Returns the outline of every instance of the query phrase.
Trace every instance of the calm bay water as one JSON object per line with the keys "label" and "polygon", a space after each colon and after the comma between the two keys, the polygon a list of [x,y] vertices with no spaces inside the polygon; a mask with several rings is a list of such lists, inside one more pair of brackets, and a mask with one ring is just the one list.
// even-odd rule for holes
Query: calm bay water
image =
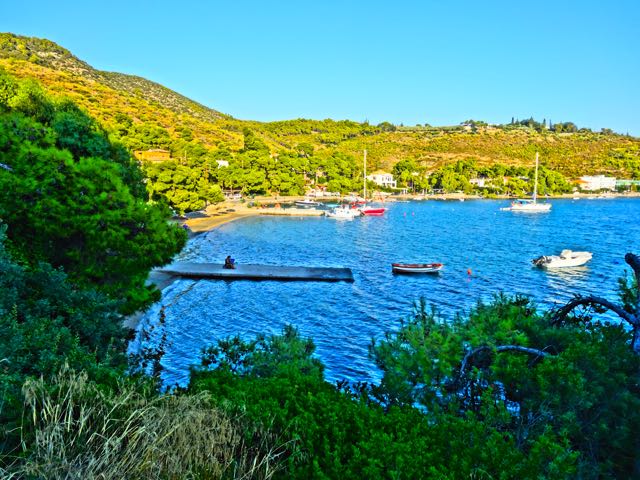
{"label": "calm bay water", "polygon": [[[279,333],[288,322],[298,327],[302,334],[313,338],[329,380],[341,379],[369,381],[380,378],[367,354],[371,339],[399,326],[399,320],[411,314],[413,303],[423,297],[446,317],[471,308],[480,299],[487,300],[500,291],[530,295],[543,308],[568,300],[576,293],[598,295],[617,300],[617,280],[628,269],[623,258],[626,252],[640,253],[640,200],[626,199],[604,200],[555,200],[549,214],[521,214],[500,211],[506,201],[437,201],[390,203],[385,216],[342,221],[319,217],[255,217],[235,221],[191,240],[177,260],[222,263],[228,253],[240,263],[348,267],[354,271],[355,283],[179,280],[163,291],[163,299],[148,312],[140,326],[156,324],[160,308],[165,307],[167,346],[163,360],[165,384],[187,384],[190,365],[198,363],[201,349],[221,338],[237,333],[249,338],[258,333]],[[544,254],[556,254],[566,248],[592,251],[595,258],[585,266],[556,272],[532,268],[531,259]],[[439,275],[408,276],[391,274],[390,263],[397,262],[441,262],[446,265]]]}

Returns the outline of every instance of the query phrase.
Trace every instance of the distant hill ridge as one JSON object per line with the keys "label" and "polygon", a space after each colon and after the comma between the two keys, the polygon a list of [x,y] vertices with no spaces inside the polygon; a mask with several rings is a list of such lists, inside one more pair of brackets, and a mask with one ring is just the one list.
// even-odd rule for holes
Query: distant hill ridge
{"label": "distant hill ridge", "polygon": [[116,90],[138,95],[151,102],[157,102],[169,108],[177,113],[184,113],[206,121],[213,121],[228,116],[200,104],[161,85],[141,77],[126,74],[96,70],[88,64],[74,56],[70,51],[49,40],[16,35],[9,33],[0,33],[0,58],[10,58],[28,61],[49,68],[74,74],[106,85]]}
{"label": "distant hill ridge", "polygon": [[559,133],[523,125],[488,126],[484,122],[448,127],[403,127],[384,122],[378,125],[348,121],[296,119],[273,122],[239,120],[193,101],[161,85],[137,76],[96,70],[64,48],[49,40],[0,33],[0,68],[19,78],[34,78],[55,95],[68,97],[85,109],[131,150],[158,148],[169,149],[174,157],[197,156],[224,156],[243,149],[243,131],[249,129],[263,141],[271,154],[286,152],[310,154],[321,160],[336,154],[345,154],[352,157],[354,163],[362,162],[362,149],[367,149],[370,168],[390,171],[398,161],[408,158],[427,171],[433,171],[445,165],[462,160],[473,160],[483,166],[498,164],[530,167],[538,150],[543,165],[570,178],[588,174],[606,174],[625,178],[640,178],[640,139],[608,132],[592,132],[584,128],[574,133]]}

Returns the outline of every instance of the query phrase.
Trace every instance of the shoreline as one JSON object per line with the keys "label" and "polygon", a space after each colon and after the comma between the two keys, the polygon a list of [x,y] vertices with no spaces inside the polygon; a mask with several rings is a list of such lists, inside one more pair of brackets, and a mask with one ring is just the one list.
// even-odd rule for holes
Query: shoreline
{"label": "shoreline", "polygon": [[[226,200],[218,204],[208,206],[205,210],[203,216],[186,219],[183,223],[189,227],[189,239],[206,232],[211,231],[221,226],[239,219],[264,215],[292,215],[311,216],[319,214],[311,209],[302,209],[296,212],[290,210],[286,213],[277,208],[278,204],[291,204],[306,197],[300,196],[285,197],[275,196],[261,196],[253,199],[249,202],[230,201]],[[398,201],[430,201],[500,200],[511,201],[517,198],[530,198],[528,197],[515,197],[504,195],[487,197],[473,194],[455,193],[447,194],[419,195],[412,194],[397,195],[381,200],[373,200],[374,203],[392,203]],[[539,197],[540,200],[571,200],[594,199],[622,199],[629,198],[636,199],[640,198],[640,192],[628,192],[623,194],[619,193],[598,194],[576,193]],[[337,196],[320,199],[330,202],[340,201]],[[246,205],[252,202],[263,205],[262,209],[256,206],[250,207]],[[265,204],[275,204],[276,208],[265,208]]]}
{"label": "shoreline", "polygon": [[[188,219],[183,222],[189,227],[189,239],[213,230],[233,221],[240,219],[263,215],[273,215],[273,209],[264,209],[246,206],[246,204],[235,201],[225,201],[218,204],[209,206],[202,216]],[[458,194],[442,194],[429,196],[403,195],[394,196],[385,202],[392,203],[397,200],[404,201],[425,201],[434,200],[438,201],[487,200],[512,200],[513,197],[504,196],[487,198],[476,195]],[[178,277],[151,269],[147,279],[147,284],[153,284],[161,291],[176,281]],[[259,203],[279,203],[288,204],[305,197],[259,197],[253,200]],[[560,199],[570,200],[577,199],[597,199],[598,195],[581,193],[583,194],[567,194],[544,198],[549,200]],[[123,322],[125,327],[135,329],[139,326],[140,320],[144,312],[138,312],[125,318]],[[601,199],[640,198],[640,192],[633,192],[629,194],[613,194],[599,197]],[[326,197],[330,201],[335,201],[336,197]]]}

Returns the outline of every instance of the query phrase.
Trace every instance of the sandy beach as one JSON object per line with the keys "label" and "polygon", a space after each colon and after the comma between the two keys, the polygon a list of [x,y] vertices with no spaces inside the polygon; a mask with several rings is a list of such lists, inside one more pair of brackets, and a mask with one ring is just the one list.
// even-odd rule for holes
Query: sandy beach
{"label": "sandy beach", "polygon": [[256,208],[250,208],[237,204],[232,204],[228,202],[224,202],[216,206],[209,207],[205,212],[206,216],[188,219],[184,222],[189,228],[193,234],[197,234],[209,231],[223,224],[245,217],[259,215],[260,211]]}
{"label": "sandy beach", "polygon": [[[196,235],[211,230],[229,222],[242,218],[261,215],[314,215],[313,211],[308,209],[301,209],[297,211],[274,208],[273,205],[284,204],[290,204],[305,197],[266,197],[257,197],[252,201],[263,207],[250,207],[245,203],[237,201],[227,201],[208,206],[204,212],[203,216],[187,219],[184,223],[189,227],[191,235]],[[515,198],[506,195],[486,197],[461,193],[422,195],[411,194],[397,195],[386,198],[385,202],[413,200],[419,201],[432,200],[479,200],[483,199],[500,200],[511,200]],[[572,193],[539,198],[544,199],[583,199],[603,197],[594,193]],[[640,192],[630,192],[622,194],[613,192],[604,195],[608,198],[640,198]],[[331,198],[327,197],[326,201],[337,201],[336,197]],[[272,205],[272,207],[263,208],[267,205]]]}

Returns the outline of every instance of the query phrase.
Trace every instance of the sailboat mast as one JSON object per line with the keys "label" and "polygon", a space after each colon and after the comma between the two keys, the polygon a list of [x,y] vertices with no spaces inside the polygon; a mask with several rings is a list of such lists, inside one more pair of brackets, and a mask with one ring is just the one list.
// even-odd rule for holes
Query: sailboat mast
{"label": "sailboat mast", "polygon": [[367,151],[368,150],[364,149],[364,174],[363,172],[364,178],[364,187],[363,192],[364,200],[366,201],[367,196],[366,187],[367,176],[366,173]]}
{"label": "sailboat mast", "polygon": [[538,152],[536,152],[536,157],[535,176],[534,185],[533,198],[533,202],[535,203],[537,199],[537,192],[538,172],[538,164],[539,160],[538,156]]}

